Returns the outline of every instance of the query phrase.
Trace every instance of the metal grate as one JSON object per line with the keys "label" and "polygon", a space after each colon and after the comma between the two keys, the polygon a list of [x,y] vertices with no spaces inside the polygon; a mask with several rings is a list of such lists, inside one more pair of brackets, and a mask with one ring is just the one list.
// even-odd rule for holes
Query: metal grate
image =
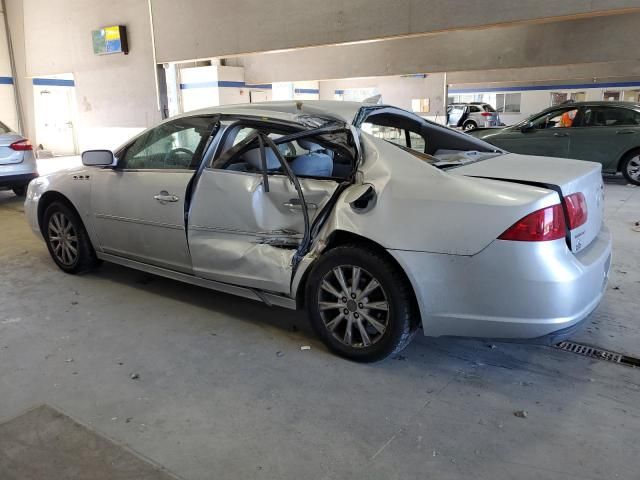
{"label": "metal grate", "polygon": [[640,359],[592,346],[567,341],[563,341],[556,345],[557,348],[573,353],[597,359],[619,364],[635,367],[640,367]]}

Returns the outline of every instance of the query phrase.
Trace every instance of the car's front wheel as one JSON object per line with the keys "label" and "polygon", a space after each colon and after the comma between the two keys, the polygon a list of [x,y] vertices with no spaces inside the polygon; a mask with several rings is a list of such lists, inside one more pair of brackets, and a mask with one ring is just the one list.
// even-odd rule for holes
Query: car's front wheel
{"label": "car's front wheel", "polygon": [[344,357],[361,362],[378,361],[399,352],[407,346],[416,330],[417,323],[417,313],[410,285],[403,273],[386,255],[352,245],[336,247],[323,256],[311,272],[307,285],[306,298],[308,314],[313,328],[330,350]]}
{"label": "car's front wheel", "polygon": [[640,151],[635,151],[627,155],[622,162],[621,169],[624,176],[629,183],[636,185],[640,185]]}
{"label": "car's front wheel", "polygon": [[54,202],[45,209],[43,220],[43,234],[51,256],[60,269],[68,273],[74,274],[84,272],[93,268],[99,263],[85,228],[78,214],[66,204],[59,202]]}

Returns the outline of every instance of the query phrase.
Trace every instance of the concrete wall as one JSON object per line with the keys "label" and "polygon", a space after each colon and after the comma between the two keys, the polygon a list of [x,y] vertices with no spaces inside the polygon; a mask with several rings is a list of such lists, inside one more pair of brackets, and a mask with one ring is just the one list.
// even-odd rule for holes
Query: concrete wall
{"label": "concrete wall", "polygon": [[327,0],[320,2],[293,0],[282,0],[266,2],[258,0],[153,0],[154,23],[156,27],[158,59],[164,62],[221,56],[396,37],[448,30],[486,27],[490,25],[503,25],[518,22],[543,21],[580,16],[600,15],[607,12],[640,7],[639,0],[486,0],[482,1],[456,0]]}
{"label": "concrete wall", "polygon": [[320,99],[327,100],[334,100],[337,92],[352,89],[362,89],[369,88],[374,90],[373,92],[381,95],[383,103],[395,105],[408,110],[412,110],[412,100],[428,98],[430,106],[429,112],[424,115],[431,118],[443,117],[446,111],[444,94],[445,74],[431,74],[424,77],[420,76],[402,77],[397,76],[334,80],[320,82]]}
{"label": "concrete wall", "polygon": [[637,27],[640,23],[640,13],[541,24],[521,25],[491,29],[448,32],[413,38],[406,38],[370,43],[319,47],[286,52],[245,56],[239,59],[244,66],[246,81],[263,82],[345,78],[456,71],[488,70],[620,61],[639,61],[640,52],[636,49],[622,47],[637,44]]}
{"label": "concrete wall", "polygon": [[[114,147],[142,129],[152,125],[161,118],[156,103],[154,73],[150,35],[150,26],[147,2],[143,0],[112,0],[108,2],[71,0],[8,0],[8,9],[15,36],[15,43],[23,42],[23,74],[27,77],[45,77],[55,74],[72,73],[75,80],[76,96],[78,104],[78,141],[80,149],[99,147]],[[93,53],[91,31],[106,25],[127,25],[130,50],[129,55],[116,54],[98,56]],[[33,117],[33,102],[26,102],[25,111],[28,117]],[[30,96],[29,87],[26,80],[21,82],[25,99]],[[30,129],[33,130],[33,119],[29,118]]]}

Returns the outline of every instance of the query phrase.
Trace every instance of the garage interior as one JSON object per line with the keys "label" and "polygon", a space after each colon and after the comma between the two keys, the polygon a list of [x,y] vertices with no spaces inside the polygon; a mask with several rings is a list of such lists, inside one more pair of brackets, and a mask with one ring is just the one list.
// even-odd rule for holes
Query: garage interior
{"label": "garage interior", "polygon": [[[24,198],[0,190],[0,479],[206,479],[210,478],[555,479],[640,479],[637,445],[640,437],[640,189],[619,174],[604,176],[604,219],[614,238],[611,271],[603,300],[567,345],[545,345],[491,339],[417,336],[407,349],[379,363],[359,364],[332,355],[314,333],[304,312],[288,310],[201,288],[109,263],[84,275],[64,275],[51,260],[45,244],[31,232],[24,213]],[[311,6],[296,1],[165,0],[4,0],[0,36],[0,121],[32,141],[40,176],[81,165],[80,153],[90,149],[113,149],[164,119],[205,107],[280,100],[378,101],[411,111],[430,121],[446,125],[448,104],[485,102],[497,109],[504,127],[518,124],[546,108],[566,102],[601,101],[640,103],[640,60],[636,49],[640,10],[639,0],[508,1],[332,0]],[[92,49],[91,32],[109,25],[126,25],[128,54],[96,55]]]}

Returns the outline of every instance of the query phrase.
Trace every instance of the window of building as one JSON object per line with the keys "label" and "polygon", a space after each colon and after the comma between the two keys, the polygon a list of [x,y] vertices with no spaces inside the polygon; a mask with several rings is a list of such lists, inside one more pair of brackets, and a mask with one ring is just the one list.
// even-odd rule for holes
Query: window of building
{"label": "window of building", "polygon": [[412,99],[412,111],[422,113],[428,113],[430,110],[430,102],[429,98],[423,98],[419,99]]}
{"label": "window of building", "polygon": [[521,109],[521,93],[509,93],[505,94],[496,94],[496,109],[498,112],[515,113],[520,113]]}
{"label": "window of building", "polygon": [[603,100],[608,101],[618,101],[620,100],[621,92],[619,91],[604,91],[603,98]]}

